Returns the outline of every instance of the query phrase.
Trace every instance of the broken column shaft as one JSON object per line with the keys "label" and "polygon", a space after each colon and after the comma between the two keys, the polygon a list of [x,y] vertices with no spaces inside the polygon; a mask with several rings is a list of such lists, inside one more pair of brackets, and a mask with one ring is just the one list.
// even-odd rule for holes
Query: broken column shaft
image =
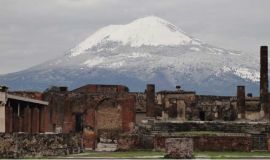
{"label": "broken column shaft", "polygon": [[264,110],[266,118],[269,117],[269,108],[268,91],[268,47],[266,46],[261,46],[260,53],[260,64],[261,62],[260,71],[260,100],[261,106]]}
{"label": "broken column shaft", "polygon": [[244,119],[245,117],[245,86],[237,86],[237,107],[241,115],[241,119]]}
{"label": "broken column shaft", "polygon": [[153,84],[149,84],[147,85],[146,96],[146,116],[149,117],[155,117],[155,85]]}

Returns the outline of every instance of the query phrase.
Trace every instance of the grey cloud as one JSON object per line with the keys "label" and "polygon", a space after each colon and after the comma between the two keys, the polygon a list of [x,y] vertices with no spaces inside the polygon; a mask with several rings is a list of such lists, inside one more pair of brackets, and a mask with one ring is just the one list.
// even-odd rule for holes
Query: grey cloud
{"label": "grey cloud", "polygon": [[256,52],[261,44],[269,44],[270,30],[270,13],[269,8],[270,4],[270,0],[262,0],[258,1],[250,0],[160,0],[45,0],[0,0],[0,59],[6,61],[0,64],[0,74],[21,70],[57,57],[65,53],[65,52],[90,35],[99,28],[111,24],[125,24],[137,18],[149,15],[156,15],[168,20],[181,28],[190,35],[209,43],[220,47],[244,51],[245,52]]}

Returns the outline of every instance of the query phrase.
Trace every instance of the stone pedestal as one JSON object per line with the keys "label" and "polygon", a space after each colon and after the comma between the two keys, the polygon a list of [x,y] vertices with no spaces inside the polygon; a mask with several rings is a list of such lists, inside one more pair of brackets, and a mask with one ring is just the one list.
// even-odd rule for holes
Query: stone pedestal
{"label": "stone pedestal", "polygon": [[178,159],[191,159],[193,156],[193,142],[192,138],[168,138],[165,140],[165,144],[166,152],[165,158]]}

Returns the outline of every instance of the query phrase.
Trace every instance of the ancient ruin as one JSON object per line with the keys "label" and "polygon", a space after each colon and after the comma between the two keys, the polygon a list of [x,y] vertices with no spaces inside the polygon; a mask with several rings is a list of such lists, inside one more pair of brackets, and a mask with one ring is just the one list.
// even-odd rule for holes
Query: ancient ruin
{"label": "ancient ruin", "polygon": [[81,135],[83,148],[92,150],[101,151],[131,150],[140,149],[165,150],[167,139],[176,138],[187,138],[192,140],[194,150],[205,151],[237,151],[270,150],[270,136],[270,119],[268,81],[268,50],[267,46],[262,46],[260,53],[261,59],[260,78],[260,97],[254,97],[250,94],[246,94],[245,90],[245,86],[240,85],[236,87],[235,95],[229,96],[199,95],[194,91],[186,91],[181,89],[181,86],[176,86],[176,89],[172,91],[165,90],[156,92],[154,84],[147,84],[145,92],[130,92],[127,86],[119,85],[112,85],[90,84],[69,91],[67,87],[51,87],[42,93],[21,91],[14,92],[8,91],[7,87],[1,86],[0,91],[0,131],[7,134],[10,133],[24,132],[26,134],[36,133],[43,134],[77,134]]}

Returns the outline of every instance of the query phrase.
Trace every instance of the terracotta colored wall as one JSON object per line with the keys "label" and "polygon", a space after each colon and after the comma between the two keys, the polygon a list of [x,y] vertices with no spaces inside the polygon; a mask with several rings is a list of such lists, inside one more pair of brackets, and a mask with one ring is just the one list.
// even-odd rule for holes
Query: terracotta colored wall
{"label": "terracotta colored wall", "polygon": [[98,105],[97,108],[95,118],[96,125],[95,128],[99,130],[100,129],[105,130],[116,129],[121,130],[122,126],[121,109],[114,100],[110,99],[106,100],[105,100]]}
{"label": "terracotta colored wall", "polygon": [[[197,151],[242,151],[249,152],[251,149],[251,137],[247,136],[197,136],[195,137],[191,137],[193,138],[194,146],[194,150]],[[165,148],[165,139],[168,137],[162,136],[157,136],[154,138],[154,142],[155,150],[164,150]]]}
{"label": "terracotta colored wall", "polygon": [[131,131],[131,130],[135,124],[136,120],[135,105],[135,97],[133,96],[131,96],[125,99],[120,100],[120,104],[122,108],[122,124],[123,132],[127,132]]}

